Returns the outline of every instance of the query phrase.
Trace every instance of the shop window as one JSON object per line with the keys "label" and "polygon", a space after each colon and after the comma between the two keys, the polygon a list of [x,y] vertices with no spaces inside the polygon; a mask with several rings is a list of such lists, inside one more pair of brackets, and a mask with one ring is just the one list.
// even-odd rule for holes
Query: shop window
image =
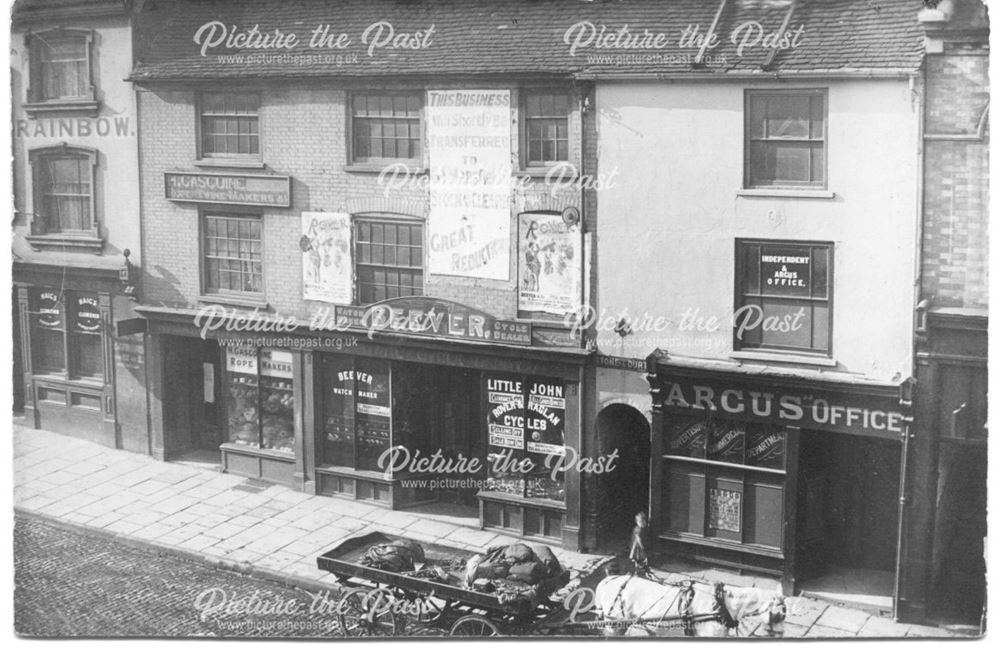
{"label": "shop window", "polygon": [[231,346],[225,349],[226,363],[226,412],[229,443],[266,450],[288,453],[294,452],[294,377],[291,351]]}
{"label": "shop window", "polygon": [[96,164],[96,152],[89,149],[64,146],[33,150],[29,156],[33,172],[34,192],[33,196],[34,214],[31,227],[33,235],[43,235],[60,234],[96,237],[98,233],[95,216],[94,187],[94,172]]}
{"label": "shop window", "polygon": [[351,96],[352,159],[354,163],[375,163],[402,160],[419,162],[421,158],[421,115],[422,101],[420,93],[358,93]]}
{"label": "shop window", "polygon": [[527,167],[542,167],[569,160],[569,118],[571,110],[570,94],[560,93],[525,91],[523,104],[524,118],[524,127],[525,163]]}
{"label": "shop window", "polygon": [[392,420],[388,362],[350,357],[327,356],[323,364],[323,439],[321,453],[323,462],[328,465],[371,471],[382,471],[378,464],[382,454],[391,447]]}
{"label": "shop window", "polygon": [[832,243],[814,243],[737,240],[736,249],[737,304],[734,325],[734,347],[739,350],[777,350],[829,356],[832,346]]}
{"label": "shop window", "polygon": [[802,90],[792,92],[748,91],[746,98],[746,164],[745,183],[747,188],[785,187],[826,188],[826,92],[821,90]]}
{"label": "shop window", "polygon": [[56,290],[40,289],[33,293],[31,300],[32,321],[31,348],[34,373],[63,377],[69,379],[101,382],[105,379],[104,348],[104,335],[99,296],[94,293],[64,293]]}
{"label": "shop window", "polygon": [[781,549],[786,461],[788,431],[779,426],[679,416],[673,416],[668,429],[663,462],[663,506],[666,515],[661,532],[667,535],[693,536],[764,548]]}
{"label": "shop window", "polygon": [[259,95],[255,93],[219,92],[201,94],[200,103],[201,157],[207,159],[216,158],[259,159],[261,154],[260,140]]}
{"label": "shop window", "polygon": [[417,221],[359,217],[355,219],[355,241],[357,300],[363,305],[399,297],[423,295],[423,224]]}
{"label": "shop window", "polygon": [[261,222],[259,216],[206,213],[204,217],[204,285],[206,293],[259,295],[263,293],[263,276]]}
{"label": "shop window", "polygon": [[487,424],[488,444],[486,489],[492,492],[521,497],[564,502],[566,497],[564,473],[559,470],[562,456],[565,452],[565,385],[560,380],[510,375],[489,375],[487,379]]}
{"label": "shop window", "polygon": [[28,41],[30,64],[30,83],[27,95],[29,116],[47,109],[63,111],[76,108],[92,111],[97,108],[96,95],[93,80],[92,31],[60,28],[30,34]]}

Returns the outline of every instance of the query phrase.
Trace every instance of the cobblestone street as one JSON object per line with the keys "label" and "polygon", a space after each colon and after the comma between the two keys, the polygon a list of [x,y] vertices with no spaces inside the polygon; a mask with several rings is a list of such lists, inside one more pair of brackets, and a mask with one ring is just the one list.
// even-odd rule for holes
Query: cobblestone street
{"label": "cobblestone street", "polygon": [[[15,630],[22,636],[66,637],[187,636],[317,638],[341,636],[335,615],[309,615],[313,598],[307,591],[242,575],[183,558],[130,545],[114,539],[80,533],[20,515],[15,519]],[[221,589],[228,599],[257,598],[274,603],[294,602],[299,610],[289,615],[238,615],[201,619],[196,598],[209,589]]]}

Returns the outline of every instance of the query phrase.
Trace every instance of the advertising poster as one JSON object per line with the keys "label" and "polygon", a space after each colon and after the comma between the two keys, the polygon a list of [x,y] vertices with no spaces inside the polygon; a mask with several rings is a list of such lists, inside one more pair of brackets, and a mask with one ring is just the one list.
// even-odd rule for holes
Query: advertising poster
{"label": "advertising poster", "polygon": [[353,265],[351,253],[351,228],[350,217],[347,213],[302,212],[302,235],[300,239],[300,247],[302,251],[303,299],[339,304],[351,304],[353,297]]}
{"label": "advertising poster", "polygon": [[549,381],[541,379],[529,379],[526,422],[528,437],[526,441],[526,451],[535,454],[562,454],[564,450],[565,396],[565,385],[560,382]]}
{"label": "advertising poster", "polygon": [[709,511],[708,528],[717,530],[733,532],[741,532],[742,501],[742,492],[727,490],[712,487],[709,492]]}
{"label": "advertising poster", "polygon": [[520,311],[534,311],[554,314],[562,316],[577,310],[581,304],[582,292],[582,237],[579,223],[569,227],[560,215],[530,213],[519,216],[518,259],[518,307]]}
{"label": "advertising poster", "polygon": [[511,169],[511,119],[510,92],[506,90],[430,90],[427,94],[427,142],[429,150],[429,180],[430,214],[428,224],[428,267],[430,273],[483,279],[508,280],[510,275]]}

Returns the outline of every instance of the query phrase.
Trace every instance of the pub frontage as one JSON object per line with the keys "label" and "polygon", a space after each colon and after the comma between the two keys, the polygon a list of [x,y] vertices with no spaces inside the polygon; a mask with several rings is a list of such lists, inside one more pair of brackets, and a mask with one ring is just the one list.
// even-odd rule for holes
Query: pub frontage
{"label": "pub frontage", "polygon": [[653,402],[650,510],[661,550],[672,555],[780,577],[787,593],[792,594],[802,582],[838,571],[859,571],[891,581],[897,577],[901,502],[905,502],[906,482],[901,465],[905,459],[912,421],[910,405],[911,382],[892,384],[857,383],[849,379],[782,375],[760,366],[737,365],[673,356],[657,351],[647,361]]}

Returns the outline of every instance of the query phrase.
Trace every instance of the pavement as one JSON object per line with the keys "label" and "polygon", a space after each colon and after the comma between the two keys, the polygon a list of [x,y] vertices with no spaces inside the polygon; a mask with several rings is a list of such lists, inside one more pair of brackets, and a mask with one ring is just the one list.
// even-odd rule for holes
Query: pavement
{"label": "pavement", "polygon": [[[509,536],[463,526],[446,518],[401,510],[394,511],[344,499],[310,495],[277,485],[252,484],[242,477],[107,448],[81,439],[13,424],[15,507],[20,513],[118,539],[130,545],[191,557],[207,564],[306,589],[334,588],[334,578],[316,567],[316,558],[346,538],[373,530],[467,550],[482,551],[492,546],[516,542]],[[900,623],[856,609],[830,605],[818,600],[794,597],[785,630],[785,638],[943,638],[964,635],[938,628]],[[759,582],[730,571],[688,568],[658,571],[667,580],[694,578],[747,586]],[[607,557],[552,548],[577,581],[593,572]]]}

